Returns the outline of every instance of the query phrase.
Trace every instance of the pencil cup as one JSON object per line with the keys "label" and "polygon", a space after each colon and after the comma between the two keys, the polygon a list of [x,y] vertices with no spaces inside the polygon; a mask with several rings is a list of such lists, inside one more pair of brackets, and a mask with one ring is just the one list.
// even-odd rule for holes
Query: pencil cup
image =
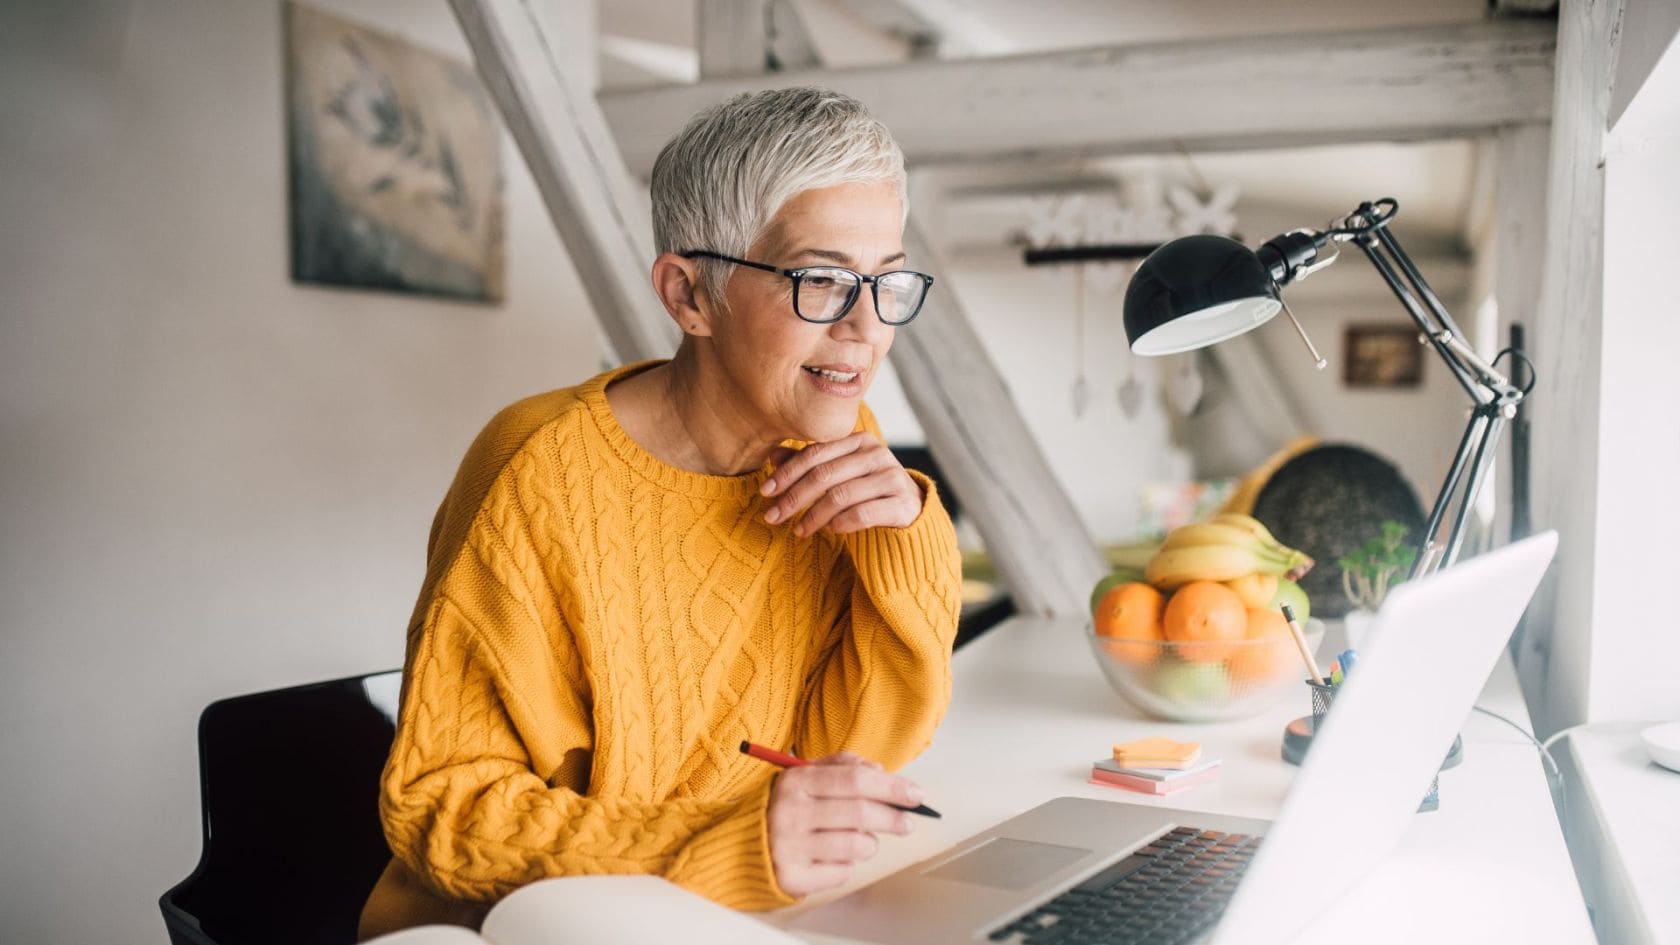
{"label": "pencil cup", "polygon": [[1329,710],[1333,702],[1336,691],[1335,687],[1327,683],[1322,685],[1310,679],[1304,680],[1311,691],[1311,710],[1315,730],[1322,722],[1325,715]]}
{"label": "pencil cup", "polygon": [[[1334,701],[1337,688],[1327,683],[1322,685],[1308,678],[1305,682],[1311,693],[1312,725],[1314,733],[1321,726]],[[1418,808],[1419,812],[1438,810],[1439,802],[1439,773],[1432,779],[1428,792]]]}

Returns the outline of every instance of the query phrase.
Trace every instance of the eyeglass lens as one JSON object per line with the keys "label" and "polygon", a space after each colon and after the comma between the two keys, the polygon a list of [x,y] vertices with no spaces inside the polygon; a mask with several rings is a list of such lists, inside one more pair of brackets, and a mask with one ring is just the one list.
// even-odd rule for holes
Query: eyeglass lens
{"label": "eyeglass lens", "polygon": [[[806,270],[799,280],[795,302],[799,316],[812,321],[834,321],[842,318],[864,289],[856,273],[842,268],[814,267]],[[915,273],[893,272],[881,275],[874,283],[879,317],[891,325],[907,321],[917,313],[927,289],[926,281]]]}

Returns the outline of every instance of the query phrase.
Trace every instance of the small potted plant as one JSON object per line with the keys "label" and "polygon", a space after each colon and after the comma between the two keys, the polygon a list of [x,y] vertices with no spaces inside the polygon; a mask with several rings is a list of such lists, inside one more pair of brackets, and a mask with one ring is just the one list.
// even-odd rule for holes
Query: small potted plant
{"label": "small potted plant", "polygon": [[1390,520],[1381,522],[1379,535],[1368,540],[1359,548],[1339,558],[1344,593],[1355,609],[1346,614],[1344,625],[1350,647],[1358,648],[1374,614],[1392,588],[1405,581],[1415,560],[1416,550],[1404,541],[1410,529],[1403,524]]}

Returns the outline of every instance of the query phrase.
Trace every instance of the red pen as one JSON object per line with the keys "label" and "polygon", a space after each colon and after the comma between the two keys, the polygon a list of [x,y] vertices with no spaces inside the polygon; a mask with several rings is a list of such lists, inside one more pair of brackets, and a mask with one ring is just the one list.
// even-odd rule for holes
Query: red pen
{"label": "red pen", "polygon": [[[740,752],[783,768],[799,767],[811,764],[809,761],[743,740],[740,744]],[[892,804],[898,809],[928,817],[941,818],[941,814],[924,804],[912,807]]]}

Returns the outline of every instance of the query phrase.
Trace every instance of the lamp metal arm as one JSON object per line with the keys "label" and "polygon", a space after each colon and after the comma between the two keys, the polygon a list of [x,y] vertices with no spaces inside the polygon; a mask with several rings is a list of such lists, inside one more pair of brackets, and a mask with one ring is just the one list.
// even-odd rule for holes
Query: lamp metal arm
{"label": "lamp metal arm", "polygon": [[[1503,427],[1526,394],[1466,344],[1463,333],[1386,224],[1399,212],[1393,197],[1362,203],[1354,212],[1319,231],[1295,230],[1270,240],[1256,253],[1280,288],[1334,262],[1339,254],[1323,255],[1333,243],[1352,242],[1359,246],[1419,328],[1423,341],[1431,345],[1475,403],[1452,463],[1429,516],[1412,574],[1414,578],[1451,564],[1460,552],[1469,515],[1489,468]],[[1445,544],[1436,538],[1456,495],[1459,503]]]}

